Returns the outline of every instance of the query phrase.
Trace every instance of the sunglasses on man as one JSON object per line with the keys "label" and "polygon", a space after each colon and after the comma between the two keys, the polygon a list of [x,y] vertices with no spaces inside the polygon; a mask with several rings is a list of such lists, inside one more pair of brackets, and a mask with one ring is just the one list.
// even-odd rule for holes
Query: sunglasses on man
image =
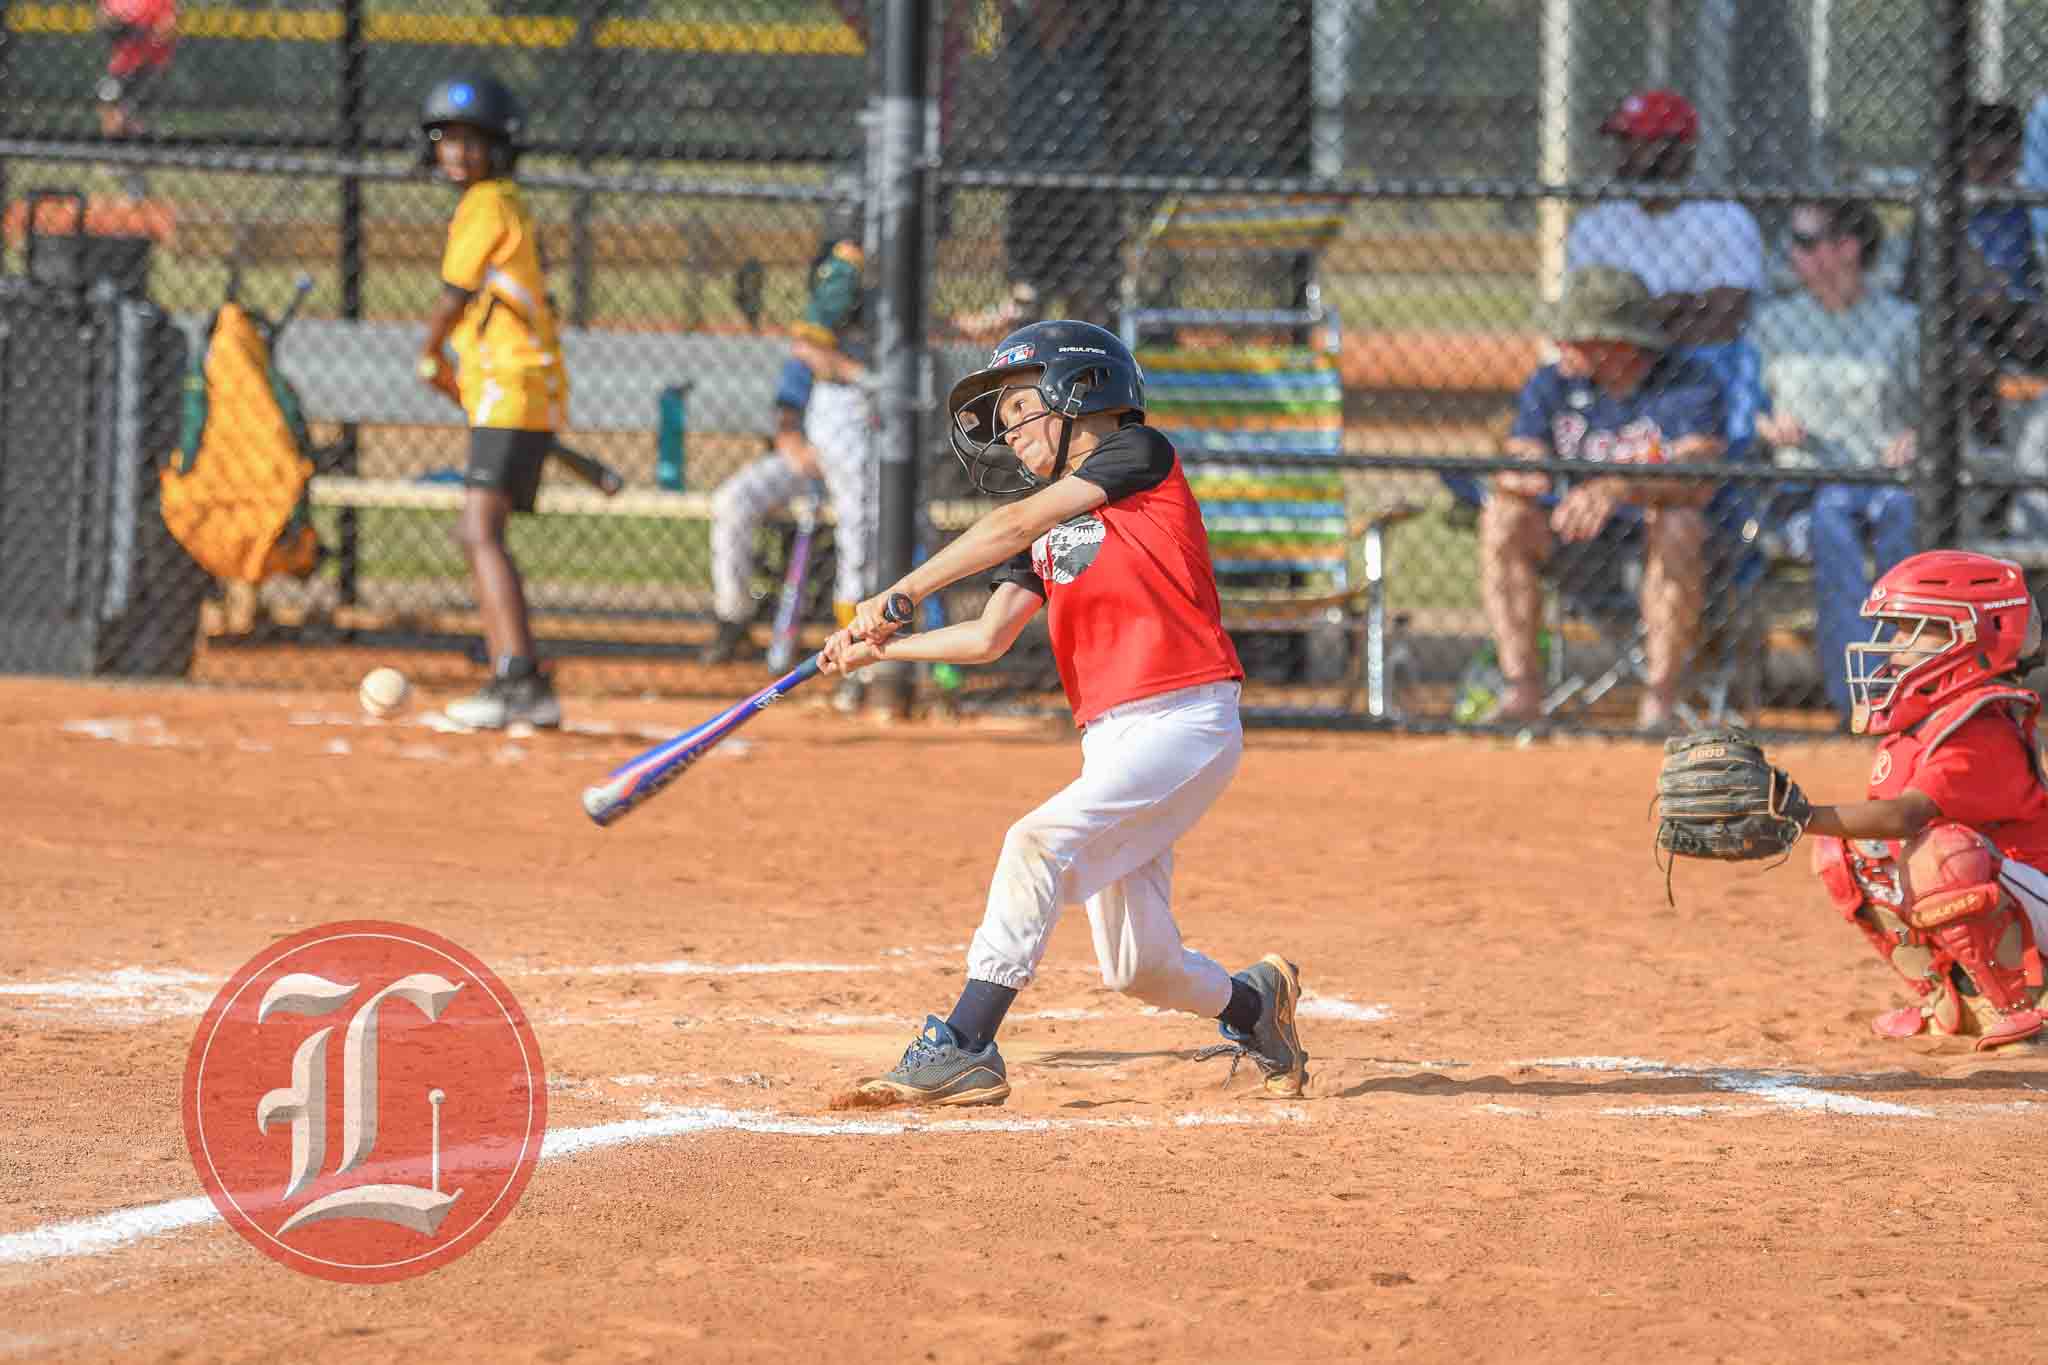
{"label": "sunglasses on man", "polygon": [[1788,232],[1788,243],[1794,248],[1802,250],[1810,250],[1836,239],[1836,235],[1828,231],[1808,232],[1794,229]]}

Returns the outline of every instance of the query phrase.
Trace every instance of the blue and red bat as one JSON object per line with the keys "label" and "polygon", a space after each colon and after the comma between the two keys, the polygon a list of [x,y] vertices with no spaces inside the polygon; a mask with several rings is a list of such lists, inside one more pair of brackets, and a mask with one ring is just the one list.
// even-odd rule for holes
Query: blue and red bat
{"label": "blue and red bat", "polygon": [[[760,712],[819,673],[820,656],[816,655],[765,688],[695,728],[668,739],[613,771],[605,782],[584,790],[581,801],[587,814],[600,827],[608,826],[665,788],[693,764]],[[901,593],[891,596],[884,609],[886,620],[908,625],[914,612],[910,599]]]}

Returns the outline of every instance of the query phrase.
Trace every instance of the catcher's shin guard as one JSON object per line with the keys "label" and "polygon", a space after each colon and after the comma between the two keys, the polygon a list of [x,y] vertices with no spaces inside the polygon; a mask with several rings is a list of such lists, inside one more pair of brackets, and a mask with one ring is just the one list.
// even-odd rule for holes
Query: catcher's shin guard
{"label": "catcher's shin guard", "polygon": [[1998,880],[2003,858],[1989,841],[1968,826],[1947,822],[1929,828],[1904,848],[1878,841],[1814,840],[1813,865],[1834,904],[1919,997],[1919,1002],[1878,1016],[1871,1025],[1882,1036],[1902,1038],[1922,1033],[1974,1037],[1979,1051],[2018,1041],[2042,1031],[2042,967],[2029,920]]}
{"label": "catcher's shin guard", "polygon": [[[1860,858],[1854,861],[1845,840],[1831,836],[1814,836],[1810,839],[1812,870],[1821,880],[1830,900],[1847,921],[1863,934],[1880,957],[1897,968],[1892,957],[1901,940],[1895,934],[1879,925],[1870,911],[1863,882],[1867,877]],[[1900,970],[1908,982],[1925,990],[1924,983]]]}
{"label": "catcher's shin guard", "polygon": [[1954,1033],[1960,1021],[1960,1006],[1951,990],[1944,994],[1930,951],[1916,940],[1911,929],[1896,912],[1902,899],[1894,855],[1898,845],[1879,841],[1859,841],[1853,846],[1831,835],[1812,838],[1812,865],[1835,907],[1919,999],[1919,1003],[1889,1011],[1872,1019],[1872,1030],[1884,1037],[1911,1037],[1931,1024],[1937,1032]]}
{"label": "catcher's shin guard", "polygon": [[1945,821],[1922,832],[1903,852],[1906,922],[1929,948],[1944,979],[1956,979],[1954,969],[1959,967],[1964,979],[1956,980],[1968,1017],[1964,1031],[1976,1035],[1979,1051],[2030,1037],[2042,1031],[2043,966],[2029,919],[1998,879],[2004,858],[1986,837],[1965,825]]}

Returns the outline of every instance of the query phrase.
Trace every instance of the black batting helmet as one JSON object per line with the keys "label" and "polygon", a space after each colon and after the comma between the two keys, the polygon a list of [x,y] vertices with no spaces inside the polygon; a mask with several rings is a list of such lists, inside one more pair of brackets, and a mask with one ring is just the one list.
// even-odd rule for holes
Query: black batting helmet
{"label": "black batting helmet", "polygon": [[435,162],[435,147],[445,126],[457,124],[473,127],[484,133],[492,145],[491,160],[493,174],[508,174],[516,164],[517,148],[526,126],[523,108],[507,86],[488,73],[448,77],[432,87],[424,101],[419,124],[423,135],[422,164],[431,168]]}
{"label": "black batting helmet", "polygon": [[[951,389],[949,443],[979,491],[995,496],[1023,492],[1041,484],[1007,447],[997,413],[1005,393],[1021,387],[1035,388],[1052,414],[1069,418],[1095,413],[1132,413],[1141,419],[1144,411],[1144,375],[1135,357],[1116,334],[1093,324],[1071,320],[1048,320],[1028,325],[1006,336],[997,346],[988,366],[963,378]],[[1063,436],[1055,478],[1064,473],[1066,441]]]}

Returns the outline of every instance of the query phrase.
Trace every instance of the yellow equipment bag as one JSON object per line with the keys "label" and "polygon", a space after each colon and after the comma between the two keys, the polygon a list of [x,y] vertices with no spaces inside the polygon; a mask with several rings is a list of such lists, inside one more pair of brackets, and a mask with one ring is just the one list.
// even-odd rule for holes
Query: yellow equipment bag
{"label": "yellow equipment bag", "polygon": [[307,577],[319,563],[321,548],[309,515],[307,488],[315,469],[310,440],[294,390],[272,367],[269,340],[247,310],[230,301],[217,312],[204,351],[185,381],[182,440],[176,457],[161,473],[161,508],[166,525],[195,561],[219,578],[259,584],[275,574]]}

